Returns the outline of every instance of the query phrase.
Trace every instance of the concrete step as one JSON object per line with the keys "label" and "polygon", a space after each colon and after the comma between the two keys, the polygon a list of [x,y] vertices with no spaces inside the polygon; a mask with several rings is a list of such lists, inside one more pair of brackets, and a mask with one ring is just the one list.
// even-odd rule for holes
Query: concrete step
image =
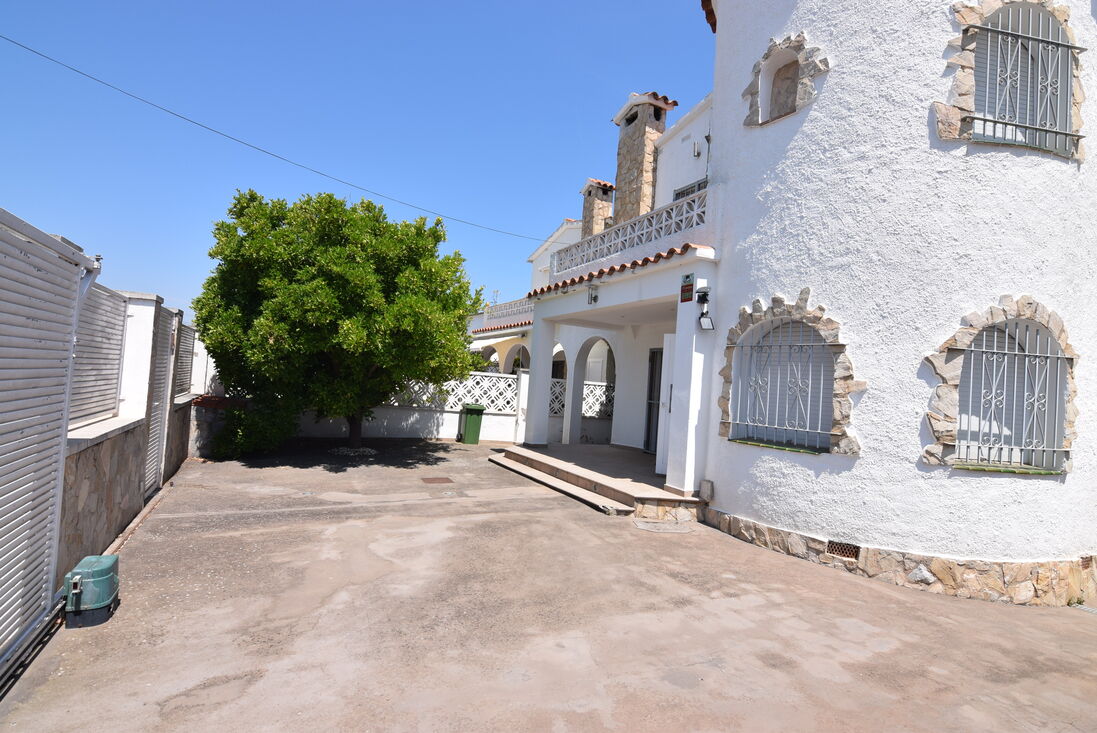
{"label": "concrete step", "polygon": [[597,493],[583,489],[575,485],[505,456],[495,455],[489,457],[489,461],[527,477],[552,489],[576,499],[609,515],[623,515],[628,516],[634,514],[634,508]]}
{"label": "concrete step", "polygon": [[575,490],[601,496],[601,501],[611,501],[629,508],[637,518],[657,520],[688,521],[697,518],[697,512],[702,503],[698,497],[685,497],[639,481],[605,475],[553,456],[519,446],[505,448],[503,457],[513,464],[507,467],[534,478],[544,476],[554,480],[552,488],[574,495]]}

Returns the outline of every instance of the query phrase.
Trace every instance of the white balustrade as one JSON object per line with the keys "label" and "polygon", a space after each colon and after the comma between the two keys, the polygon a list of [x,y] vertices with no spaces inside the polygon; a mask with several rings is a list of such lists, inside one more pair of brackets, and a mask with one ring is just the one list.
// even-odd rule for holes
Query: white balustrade
{"label": "white balustrade", "polygon": [[655,243],[673,235],[703,225],[705,221],[708,190],[703,190],[690,196],[620,224],[554,252],[551,257],[551,273],[554,278],[569,271],[584,267],[621,253],[628,253],[635,249],[638,256],[644,245]]}

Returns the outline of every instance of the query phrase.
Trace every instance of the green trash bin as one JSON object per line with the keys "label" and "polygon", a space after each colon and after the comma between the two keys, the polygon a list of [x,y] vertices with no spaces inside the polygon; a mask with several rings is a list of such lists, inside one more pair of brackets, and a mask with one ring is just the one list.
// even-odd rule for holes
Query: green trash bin
{"label": "green trash bin", "polygon": [[483,405],[467,403],[463,405],[462,418],[462,423],[459,441],[466,444],[478,444],[480,436],[483,414],[486,409]]}

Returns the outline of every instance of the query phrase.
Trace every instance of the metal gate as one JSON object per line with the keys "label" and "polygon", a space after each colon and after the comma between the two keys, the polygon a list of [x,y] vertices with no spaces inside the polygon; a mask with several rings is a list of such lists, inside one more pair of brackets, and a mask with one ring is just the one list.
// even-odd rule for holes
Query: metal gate
{"label": "metal gate", "polygon": [[73,247],[51,237],[0,208],[0,672],[6,672],[49,619],[55,606],[55,585],[60,508],[71,381],[73,348],[80,298],[93,281],[99,265]]}
{"label": "metal gate", "polygon": [[162,307],[158,307],[154,322],[152,353],[153,362],[150,377],[150,404],[148,418],[148,440],[145,467],[145,494],[146,500],[161,487],[167,425],[172,399],[171,383],[173,356],[172,344],[176,322],[176,318],[172,312]]}

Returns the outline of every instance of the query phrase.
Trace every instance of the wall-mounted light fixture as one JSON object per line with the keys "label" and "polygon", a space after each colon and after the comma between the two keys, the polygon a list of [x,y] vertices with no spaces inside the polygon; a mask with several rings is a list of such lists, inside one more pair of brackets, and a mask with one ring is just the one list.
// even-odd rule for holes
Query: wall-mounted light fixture
{"label": "wall-mounted light fixture", "polygon": [[588,305],[592,305],[597,304],[598,300],[598,285],[588,285],[587,291],[588,299]]}
{"label": "wall-mounted light fixture", "polygon": [[699,323],[701,330],[706,331],[710,331],[715,329],[714,322],[709,313],[708,307],[710,291],[709,287],[702,287],[697,290],[696,295],[696,299],[701,309]]}

